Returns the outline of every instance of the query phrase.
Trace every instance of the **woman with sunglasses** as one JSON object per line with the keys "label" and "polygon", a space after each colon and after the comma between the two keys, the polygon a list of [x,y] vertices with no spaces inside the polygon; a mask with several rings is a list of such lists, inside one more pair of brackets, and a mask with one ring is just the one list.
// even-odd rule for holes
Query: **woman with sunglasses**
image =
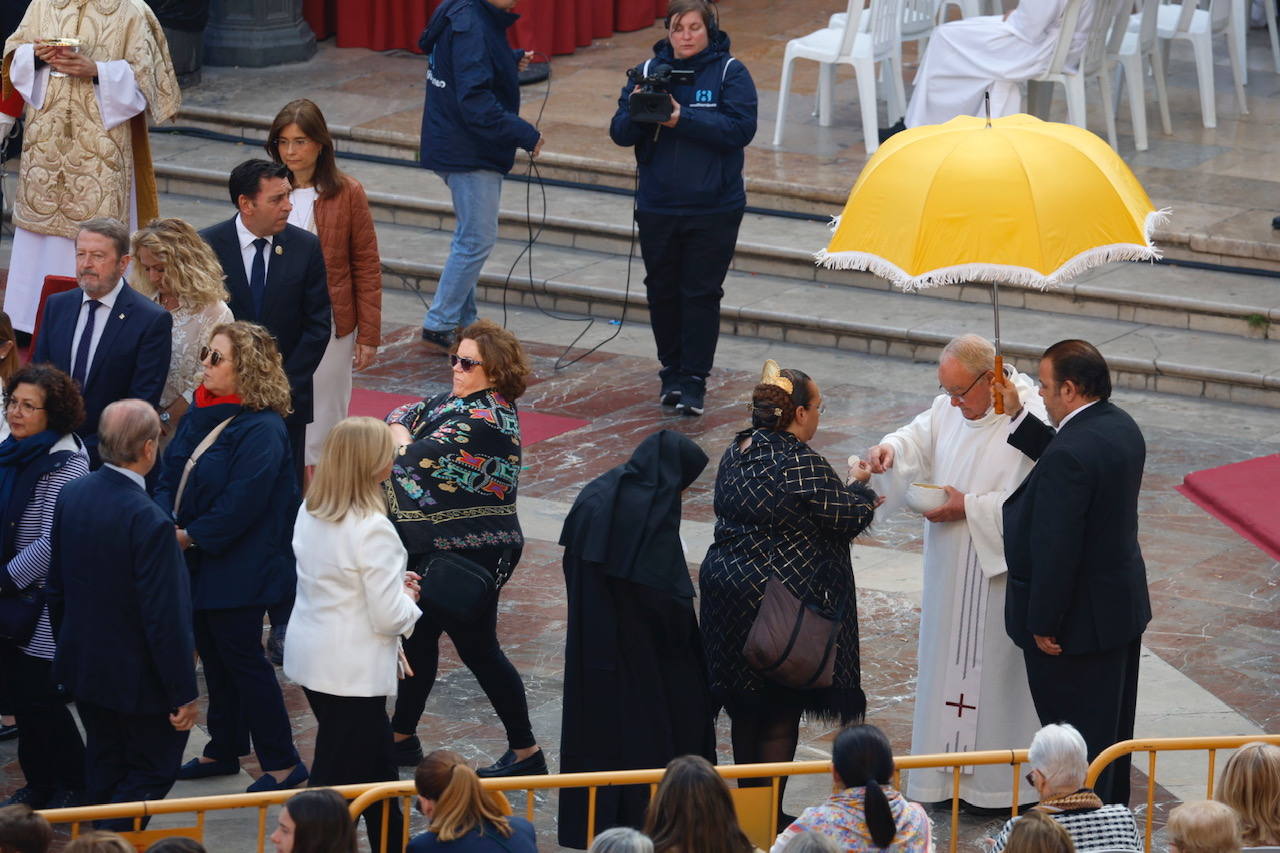
{"label": "woman with sunglasses", "polygon": [[[751,395],[751,427],[737,434],[721,458],[715,485],[714,506],[717,518],[713,543],[700,569],[701,626],[714,700],[730,714],[734,762],[740,764],[792,761],[797,747],[800,718],[804,713],[843,724],[862,720],[867,702],[861,687],[856,601],[850,554],[850,542],[872,522],[878,497],[865,483],[871,472],[862,462],[842,479],[822,455],[811,447],[824,408],[821,390],[802,370],[782,370],[770,359]],[[771,578],[777,578],[790,595],[819,608],[838,625],[830,687],[798,688],[779,683],[750,666],[743,650]],[[769,784],[765,779],[742,779],[739,786]],[[779,815],[780,830],[791,821]]]}
{"label": "woman with sunglasses", "polygon": [[[510,577],[525,542],[516,513],[516,494],[521,461],[520,426],[514,401],[525,391],[529,368],[517,338],[491,321],[480,320],[463,329],[451,358],[453,391],[393,411],[387,419],[400,448],[387,484],[393,500],[392,518],[410,556],[410,568],[425,576],[429,559],[439,551],[452,552],[495,575],[498,589]],[[392,723],[399,766],[416,766],[423,754],[415,731],[437,674],[439,634],[448,633],[461,659],[477,679],[505,727],[509,749],[496,763],[477,772],[482,776],[509,776],[547,773],[546,760],[533,735],[522,678],[500,648],[496,633],[498,590],[484,601],[480,618],[462,622],[433,606],[424,580],[423,615],[404,647],[413,675],[401,681]]]}
{"label": "woman with sunglasses", "polygon": [[290,540],[300,497],[284,418],[290,411],[290,389],[275,340],[265,328],[243,321],[216,326],[201,353],[204,378],[164,455],[164,466],[155,499],[174,516],[177,537],[191,574],[195,644],[202,662],[208,693],[207,721],[210,740],[200,757],[191,759],[179,769],[179,780],[240,773],[239,757],[248,753],[251,741],[264,774],[246,789],[253,792],[293,788],[309,778],[293,744],[290,721],[275,673],[262,650],[261,637],[265,609],[292,592],[295,565]]}

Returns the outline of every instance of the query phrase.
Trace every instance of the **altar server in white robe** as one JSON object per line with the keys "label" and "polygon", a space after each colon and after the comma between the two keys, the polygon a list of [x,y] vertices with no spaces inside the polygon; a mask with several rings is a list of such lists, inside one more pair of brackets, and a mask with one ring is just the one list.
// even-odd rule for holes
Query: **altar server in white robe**
{"label": "altar server in white robe", "polygon": [[[1027,742],[1040,726],[1028,687],[1021,651],[1012,643],[1003,627],[1006,567],[1004,559],[1002,505],[1034,464],[1008,444],[1009,417],[993,413],[991,388],[995,353],[990,341],[974,334],[953,339],[943,351],[937,370],[941,389],[930,408],[867,452],[877,492],[887,498],[881,517],[900,505],[907,486],[916,481],[946,486],[947,503],[925,516],[923,597],[918,650],[918,676],[911,753],[922,754],[1008,748]],[[1008,765],[968,768],[961,777],[961,800],[982,808],[1010,807],[1013,780]],[[933,803],[952,797],[952,775],[949,770],[919,769],[908,771],[908,799]],[[1030,377],[1005,369],[1024,406],[1036,413],[1044,406]],[[1036,792],[1022,785],[1020,800],[1034,801]]]}
{"label": "altar server in white robe", "polygon": [[[75,237],[81,223],[99,216],[129,222],[132,229],[158,216],[157,192],[149,145],[146,112],[158,123],[175,116],[181,98],[162,29],[145,0],[34,0],[4,46],[2,95],[8,97],[15,89],[26,102],[26,124],[13,217],[15,228],[4,306],[16,330],[31,332],[45,275],[75,275]],[[40,42],[54,38],[79,38],[79,48],[49,46]],[[0,114],[0,134],[7,131],[12,118]]]}
{"label": "altar server in white robe", "polygon": [[[934,29],[919,65],[905,120],[906,128],[943,123],[959,115],[984,115],[983,93],[991,92],[991,117],[1011,115],[1022,111],[1021,82],[1039,76],[1049,68],[1058,39],[1068,0],[1023,0],[1006,16],[981,16],[950,22]],[[1093,0],[1084,0],[1066,66],[1074,69],[1082,52],[1092,14]]]}

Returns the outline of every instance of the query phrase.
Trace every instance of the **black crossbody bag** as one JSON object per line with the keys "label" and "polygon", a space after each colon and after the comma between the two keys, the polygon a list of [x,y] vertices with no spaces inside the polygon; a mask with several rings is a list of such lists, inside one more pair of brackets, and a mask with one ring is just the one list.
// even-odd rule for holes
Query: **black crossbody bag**
{"label": "black crossbody bag", "polygon": [[497,574],[478,563],[452,551],[437,551],[424,558],[420,565],[420,600],[424,610],[451,621],[467,623],[479,618],[487,601],[495,594],[511,573],[512,551],[506,550],[501,558]]}

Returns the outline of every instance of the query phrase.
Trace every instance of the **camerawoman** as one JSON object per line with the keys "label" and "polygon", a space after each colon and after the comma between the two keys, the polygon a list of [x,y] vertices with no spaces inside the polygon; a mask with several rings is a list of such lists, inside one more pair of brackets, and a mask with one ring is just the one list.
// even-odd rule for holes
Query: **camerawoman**
{"label": "camerawoman", "polygon": [[712,367],[719,329],[719,306],[745,206],[743,177],[744,151],[756,132],[757,92],[747,68],[730,54],[730,37],[719,29],[716,8],[706,0],[670,0],[666,22],[668,36],[654,45],[652,58],[630,70],[609,133],[618,145],[634,146],[638,172],[635,218],[646,272],[645,286],[660,368],[660,402],[687,415],[703,414],[706,379]]}

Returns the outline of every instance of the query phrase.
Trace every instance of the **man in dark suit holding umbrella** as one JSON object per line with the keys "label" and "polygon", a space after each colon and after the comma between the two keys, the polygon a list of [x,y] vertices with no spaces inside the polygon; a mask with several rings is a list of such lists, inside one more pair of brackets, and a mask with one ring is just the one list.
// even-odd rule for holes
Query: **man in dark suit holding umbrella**
{"label": "man in dark suit holding umbrella", "polygon": [[[1111,384],[1107,363],[1095,347],[1081,340],[1063,340],[1048,348],[1040,360],[1039,379],[1047,412],[1057,431],[1022,410],[1016,394],[1007,386],[1001,389],[1011,421],[1010,444],[1038,462],[1004,506],[1005,553],[1009,573],[1004,618],[1009,635],[1023,651],[1032,697],[1042,724],[1069,722],[1084,735],[1091,759],[1111,744],[1133,737],[1142,633],[1151,617],[1145,567],[1138,541],[1138,500],[1145,458],[1145,441],[1134,419],[1110,402]],[[1094,787],[1104,802],[1127,804],[1129,795],[1129,759],[1113,761]]]}

